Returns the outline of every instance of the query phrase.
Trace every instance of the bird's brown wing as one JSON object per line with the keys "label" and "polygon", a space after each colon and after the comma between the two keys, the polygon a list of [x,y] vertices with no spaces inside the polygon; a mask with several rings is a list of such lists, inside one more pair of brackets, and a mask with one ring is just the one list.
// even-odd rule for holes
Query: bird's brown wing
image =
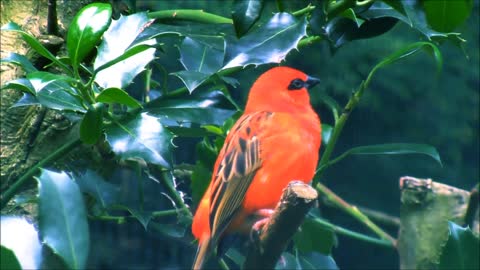
{"label": "bird's brown wing", "polygon": [[211,237],[215,239],[226,229],[237,211],[241,206],[249,186],[262,162],[260,158],[260,149],[261,143],[257,133],[259,125],[270,119],[272,113],[266,112],[260,112],[242,116],[231,130],[219,155],[212,187],[210,202],[210,221]]}

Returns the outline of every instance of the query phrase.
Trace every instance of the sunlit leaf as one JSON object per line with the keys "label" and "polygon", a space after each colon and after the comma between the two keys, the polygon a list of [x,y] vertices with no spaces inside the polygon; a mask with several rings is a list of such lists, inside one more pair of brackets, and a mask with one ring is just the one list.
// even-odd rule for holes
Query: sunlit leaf
{"label": "sunlit leaf", "polygon": [[78,95],[75,88],[70,84],[75,82],[75,80],[66,76],[54,74],[47,72],[38,71],[27,74],[26,78],[30,81],[31,87],[32,85],[36,92],[36,100],[42,105],[46,107],[58,110],[69,110],[81,112],[85,112],[86,110],[83,105],[82,99]]}
{"label": "sunlit leaf", "polygon": [[102,134],[103,130],[103,106],[99,103],[95,103],[88,109],[82,120],[80,124],[80,138],[84,143],[89,144],[94,144],[98,141]]}
{"label": "sunlit leaf", "polygon": [[72,65],[76,68],[98,43],[106,29],[107,29],[111,21],[112,9],[110,4],[104,3],[93,3],[82,8],[73,19],[68,28],[67,41],[67,49]]}
{"label": "sunlit leaf", "polygon": [[24,218],[19,217],[7,216],[1,215],[0,220],[1,257],[0,264],[0,269],[39,269],[42,262],[42,246],[39,240],[37,229]]}
{"label": "sunlit leaf", "polygon": [[449,229],[449,237],[445,246],[443,249],[440,259],[439,269],[479,269],[479,256],[478,258],[480,241],[478,236],[475,236],[470,228],[463,228],[454,223],[449,221],[448,223]]}
{"label": "sunlit leaf", "polygon": [[296,48],[297,44],[306,34],[306,30],[307,22],[305,18],[298,19],[288,13],[277,13],[267,22],[258,28],[254,29],[246,35],[239,39],[234,37],[226,36],[227,43],[225,61],[223,69],[226,69],[239,66],[254,65],[258,65],[270,63],[278,63],[282,61],[290,51]]}
{"label": "sunlit leaf", "polygon": [[96,101],[99,102],[111,104],[112,103],[122,104],[132,108],[135,108],[142,107],[141,103],[129,95],[128,93],[121,89],[117,88],[108,88],[104,90],[96,97]]}
{"label": "sunlit leaf", "polygon": [[32,72],[37,71],[37,70],[29,60],[28,58],[22,55],[15,53],[9,52],[4,58],[0,59],[0,63],[9,63],[17,65],[23,68],[24,71],[28,73]]}
{"label": "sunlit leaf", "polygon": [[172,133],[165,128],[156,117],[151,116],[145,112],[123,122],[117,122],[106,128],[106,138],[112,149],[118,156],[124,159],[135,158],[139,158],[143,159],[147,162],[157,164],[170,169],[172,162],[172,152],[173,146],[171,141],[173,137]]}
{"label": "sunlit leaf", "polygon": [[36,95],[35,89],[28,79],[24,78],[20,78],[18,79],[12,80],[5,83],[1,88],[2,90],[5,89],[13,89],[21,91],[32,95]]}
{"label": "sunlit leaf", "polygon": [[259,18],[263,8],[264,4],[264,0],[235,0],[233,4],[232,18],[237,36],[240,37],[247,33]]}
{"label": "sunlit leaf", "polygon": [[30,94],[24,93],[22,97],[14,104],[10,107],[12,108],[25,106],[38,105],[40,104],[36,98],[36,97]]}
{"label": "sunlit leaf", "polygon": [[44,243],[51,247],[54,252],[63,258],[70,269],[81,269],[85,268],[88,255],[90,240],[85,206],[83,198],[77,185],[65,172],[59,173],[46,170],[42,170],[42,174],[38,177],[39,189],[39,227],[41,237]]}
{"label": "sunlit leaf", "polygon": [[38,53],[44,57],[50,60],[63,69],[66,73],[71,73],[71,71],[65,64],[60,61],[49,51],[33,36],[27,32],[23,31],[19,25],[13,22],[10,22],[0,28],[3,31],[13,31],[19,33],[25,41],[29,45]]}
{"label": "sunlit leaf", "polygon": [[129,16],[121,16],[119,20],[113,21],[103,35],[103,39],[98,49],[98,53],[94,63],[94,68],[97,72],[95,80],[101,87],[106,88],[112,87],[123,88],[130,84],[134,77],[144,70],[145,66],[154,59],[155,48],[150,47],[155,45],[155,40],[147,40],[141,43],[132,44],[137,37],[150,22],[146,13],[137,13]]}

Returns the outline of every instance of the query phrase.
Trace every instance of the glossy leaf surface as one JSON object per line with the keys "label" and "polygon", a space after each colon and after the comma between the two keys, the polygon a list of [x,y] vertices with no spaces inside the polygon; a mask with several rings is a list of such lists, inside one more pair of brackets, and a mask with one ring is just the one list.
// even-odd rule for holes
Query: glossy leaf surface
{"label": "glossy leaf surface", "polygon": [[185,68],[185,70],[173,74],[182,80],[190,92],[194,90],[202,83],[221,68],[222,66],[224,55],[224,39],[220,37],[210,36],[198,38],[196,37],[185,37],[179,49],[180,51],[180,61]]}
{"label": "glossy leaf surface", "polygon": [[89,231],[85,206],[82,195],[76,183],[65,172],[59,173],[46,170],[42,170],[41,176],[37,178],[39,186],[39,227],[42,240],[46,244],[57,254],[63,259],[70,269],[81,269],[85,268],[90,244]]}
{"label": "glossy leaf surface", "polygon": [[38,53],[44,57],[50,60],[69,74],[71,71],[65,64],[60,61],[48,50],[33,36],[27,32],[23,31],[19,25],[13,22],[10,22],[0,28],[3,31],[13,31],[19,33],[25,41],[29,45]]}
{"label": "glossy leaf surface", "polygon": [[32,72],[37,71],[37,70],[33,65],[28,58],[22,55],[15,53],[11,53],[10,51],[5,57],[0,60],[0,63],[9,63],[17,65],[23,68],[25,72],[29,73]]}
{"label": "glossy leaf surface", "polygon": [[21,91],[32,95],[36,95],[35,89],[28,79],[24,78],[20,78],[18,79],[12,80],[7,82],[3,85],[2,85],[1,89],[13,89]]}
{"label": "glossy leaf surface", "polygon": [[111,104],[112,103],[122,104],[132,108],[137,108],[142,106],[139,102],[128,94],[128,93],[121,89],[117,88],[109,88],[105,89],[96,97],[96,101],[99,102]]}
{"label": "glossy leaf surface", "polygon": [[298,19],[288,13],[276,13],[267,23],[258,28],[253,30],[248,34],[239,39],[232,37],[227,37],[227,43],[224,69],[241,66],[254,65],[258,65],[270,63],[278,63],[282,61],[290,51],[296,48],[297,44],[306,34],[306,30],[307,22],[305,18]]}
{"label": "glossy leaf surface", "polygon": [[[121,16],[119,20],[112,21],[107,31],[103,34],[103,38],[98,50],[98,54],[94,64],[94,70],[101,69],[96,75],[95,80],[101,87],[106,88],[114,87],[123,88],[130,84],[134,77],[144,70],[145,66],[154,59],[155,48],[149,47],[155,44],[155,40],[147,40],[141,43],[132,44],[133,42],[141,32],[150,22],[146,13],[138,13],[128,16]],[[110,66],[110,62],[116,63]]]}
{"label": "glossy leaf surface", "polygon": [[72,65],[76,68],[98,43],[111,22],[112,8],[110,4],[104,3],[93,3],[82,8],[73,19],[68,28],[67,41],[67,49]]}
{"label": "glossy leaf surface", "polygon": [[171,126],[185,125],[187,126],[192,123],[203,125],[209,124],[222,125],[224,121],[234,114],[236,110],[234,106],[230,102],[221,91],[212,91],[208,92],[198,91],[190,95],[176,98],[166,99],[160,99],[153,101],[146,105],[144,110],[150,114],[159,118],[164,125]]}
{"label": "glossy leaf surface", "polygon": [[264,5],[264,0],[234,0],[233,6],[232,17],[237,37],[241,37],[242,36],[249,31],[249,30],[255,23],[259,18]]}
{"label": "glossy leaf surface", "polygon": [[133,158],[141,158],[148,162],[160,165],[169,169],[172,164],[172,152],[173,146],[171,141],[173,137],[172,133],[165,128],[156,117],[151,116],[145,112],[134,116],[132,119],[121,122],[117,122],[106,128],[106,138],[113,150],[119,157],[124,159]]}
{"label": "glossy leaf surface", "polygon": [[478,236],[475,236],[470,228],[463,228],[454,223],[449,221],[448,223],[449,229],[449,236],[440,258],[439,269],[479,269],[479,256],[478,258],[480,241]]}
{"label": "glossy leaf surface", "polygon": [[94,103],[88,110],[84,116],[80,124],[80,138],[84,143],[89,144],[95,144],[101,136],[103,129],[103,106],[99,103]]}
{"label": "glossy leaf surface", "polygon": [[24,218],[11,216],[2,215],[0,218],[0,225],[1,252],[0,269],[39,269],[42,262],[42,245],[39,240],[38,232],[34,225]]}

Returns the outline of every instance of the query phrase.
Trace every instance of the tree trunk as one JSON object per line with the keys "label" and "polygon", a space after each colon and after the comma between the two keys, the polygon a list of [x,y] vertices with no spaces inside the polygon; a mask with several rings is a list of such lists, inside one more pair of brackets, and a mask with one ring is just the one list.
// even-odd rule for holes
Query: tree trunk
{"label": "tree trunk", "polygon": [[[27,106],[10,108],[23,96],[18,90],[5,89],[0,92],[1,97],[0,116],[0,148],[1,162],[0,166],[1,188],[3,192],[21,175],[47,155],[69,140],[68,135],[72,126],[71,122],[57,111],[49,110],[39,106]],[[61,1],[43,0],[22,1],[12,0],[2,0],[0,3],[1,19],[2,26],[11,20],[20,25],[22,29],[41,39],[47,48],[60,50],[60,55],[64,55],[64,47],[67,28],[74,16],[82,7],[91,2],[91,0]],[[27,56],[40,71],[48,63],[31,50],[27,44],[21,40],[17,34],[7,31],[1,31],[1,58],[5,57],[7,53],[13,52]],[[1,86],[6,82],[24,75],[22,69],[12,65],[2,64],[0,78]]]}

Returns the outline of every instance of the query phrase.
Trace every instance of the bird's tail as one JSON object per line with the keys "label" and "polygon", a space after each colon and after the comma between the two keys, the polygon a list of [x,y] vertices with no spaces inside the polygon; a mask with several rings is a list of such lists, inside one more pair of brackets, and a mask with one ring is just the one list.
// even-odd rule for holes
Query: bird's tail
{"label": "bird's tail", "polygon": [[210,251],[212,246],[211,243],[212,242],[210,237],[204,237],[206,238],[200,240],[199,244],[192,269],[194,270],[198,270],[202,269],[204,263],[208,258],[211,252]]}

